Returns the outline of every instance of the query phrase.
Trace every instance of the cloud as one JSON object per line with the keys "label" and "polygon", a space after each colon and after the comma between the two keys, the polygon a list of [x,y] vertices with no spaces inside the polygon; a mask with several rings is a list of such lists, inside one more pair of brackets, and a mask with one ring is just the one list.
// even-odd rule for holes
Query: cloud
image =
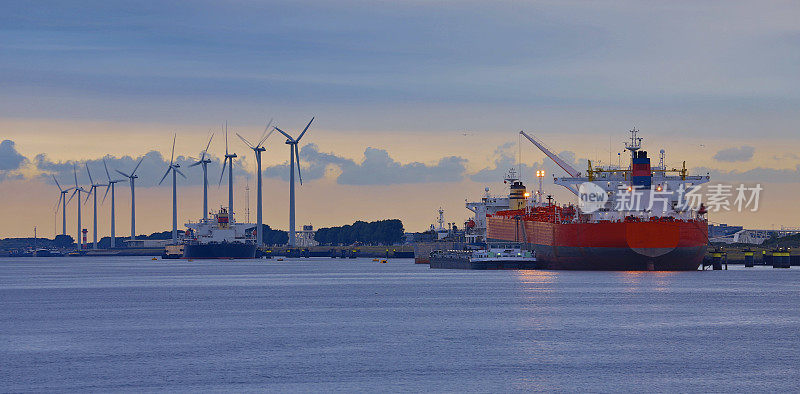
{"label": "cloud", "polygon": [[[552,178],[553,175],[558,176],[567,176],[566,172],[555,164],[552,160],[546,157],[542,154],[543,158],[541,162],[535,162],[531,164],[522,163],[520,166],[516,159],[515,142],[509,142],[497,147],[493,154],[493,164],[474,173],[469,176],[472,181],[479,182],[497,182],[503,179],[510,168],[515,168],[522,176],[523,180],[529,179],[534,175],[536,170],[544,169],[547,178]],[[563,151],[557,155],[572,166],[582,172],[587,166],[587,159],[577,159],[575,153],[571,151]]]}
{"label": "cloud", "polygon": [[344,168],[342,173],[338,178],[338,183],[353,185],[380,185],[437,182],[457,182],[462,180],[465,167],[466,160],[456,156],[443,157],[434,165],[428,165],[418,162],[402,164],[391,158],[386,150],[368,147],[365,151],[362,163],[352,167]]}
{"label": "cloud", "polygon": [[14,141],[8,140],[3,140],[0,144],[0,171],[10,171],[19,169],[26,161],[26,158],[17,151],[15,145]]}
{"label": "cloud", "polygon": [[16,172],[28,162],[27,158],[26,158],[16,150],[14,141],[10,140],[3,140],[0,144],[0,181],[3,181],[7,179],[18,179],[22,178],[22,175]]}
{"label": "cloud", "polygon": [[780,161],[785,160],[800,160],[800,156],[796,154],[792,153],[783,153],[785,154],[778,155],[774,155],[772,159]]}
{"label": "cloud", "polygon": [[[4,112],[27,117],[149,118],[174,119],[179,112],[188,119],[218,115],[198,103],[217,98],[235,108],[245,103],[305,103],[346,103],[355,107],[344,116],[363,126],[364,110],[356,104],[475,103],[486,109],[484,116],[509,105],[624,106],[670,105],[690,109],[744,108],[782,103],[791,109],[798,103],[796,2],[705,2],[679,8],[671,3],[625,2],[614,5],[571,1],[527,2],[378,2],[367,6],[361,1],[343,1],[243,2],[232,8],[227,2],[164,2],[157,7],[147,2],[94,2],[96,6],[76,7],[69,2],[17,2],[0,16],[3,82]],[[164,111],[165,105],[188,102],[193,111]],[[71,100],[59,100],[57,105],[46,105],[41,101],[67,92]],[[452,124],[452,119],[421,118],[427,125],[432,121]]]}
{"label": "cloud", "polygon": [[[363,160],[359,162],[330,153],[321,152],[316,144],[306,144],[300,152],[303,180],[308,181],[322,178],[330,167],[338,168],[337,183],[347,185],[382,185],[462,181],[466,167],[466,159],[455,156],[444,157],[434,164],[415,162],[403,164],[393,159],[386,150],[369,147],[365,150]],[[151,151],[141,156],[129,156],[117,157],[108,155],[102,158],[82,161],[54,161],[45,154],[34,156],[33,164],[42,180],[51,183],[54,175],[64,187],[74,184],[77,170],[77,181],[81,186],[90,184],[87,166],[95,183],[102,183],[108,180],[104,166],[106,162],[112,180],[125,178],[115,170],[130,173],[141,158],[142,162],[136,172],[138,185],[144,187],[156,186],[166,170],[169,162],[159,151]],[[187,178],[178,177],[178,185],[202,185],[203,181],[201,166],[190,167],[196,160],[186,156],[177,156],[175,161]],[[13,141],[4,141],[2,147],[4,168],[17,168],[28,160],[13,149]],[[221,158],[210,155],[211,162],[208,166],[208,180],[211,185],[219,183],[222,167]],[[262,173],[267,177],[289,180],[288,162],[281,164],[265,168]],[[238,177],[252,175],[247,169],[252,169],[249,160],[244,155],[235,160],[234,175]],[[0,181],[8,178],[8,171],[0,171]],[[161,186],[169,186],[169,179],[165,179]]]}
{"label": "cloud", "polygon": [[711,178],[711,183],[720,182],[737,183],[741,182],[748,183],[795,183],[800,182],[800,164],[794,168],[782,169],[759,167],[744,171],[735,170],[729,171],[703,167],[696,167],[690,173],[700,175],[710,174]]}
{"label": "cloud", "polygon": [[[365,150],[363,159],[359,164],[351,159],[341,157],[334,154],[320,152],[316,144],[308,144],[303,147],[300,152],[303,177],[305,181],[322,178],[330,165],[336,167],[341,171],[336,177],[336,183],[347,185],[382,185],[439,182],[457,182],[462,180],[465,169],[466,159],[455,156],[444,157],[434,164],[428,164],[417,162],[403,164],[391,158],[386,150],[369,147]],[[288,162],[283,164],[269,167],[264,170],[265,176],[288,180],[289,174]]]}
{"label": "cloud", "polygon": [[[108,180],[103,163],[104,159],[107,164],[112,179],[123,179],[125,178],[114,170],[118,170],[130,174],[141,158],[142,162],[136,172],[137,178],[137,186],[147,187],[158,186],[159,181],[166,171],[169,162],[159,151],[149,151],[145,155],[136,157],[128,156],[119,157],[107,156],[103,158],[83,161],[52,161],[44,154],[37,155],[33,161],[38,170],[42,172],[39,176],[44,178],[48,181],[52,181],[51,174],[58,179],[62,186],[75,184],[74,168],[77,171],[78,184],[89,185],[89,178],[87,174],[87,165],[91,172],[93,180],[98,183],[102,183]],[[178,177],[178,185],[203,185],[203,179],[201,166],[189,167],[196,161],[186,156],[179,156],[175,158],[175,162],[180,165],[180,170],[187,178]],[[208,165],[208,180],[210,185],[214,185],[219,182],[222,166],[220,158],[210,156],[211,161]],[[242,160],[236,160],[234,167],[234,176],[244,176],[248,173],[242,168],[247,164]],[[169,177],[160,185],[166,187],[170,185]]]}
{"label": "cloud", "polygon": [[745,162],[751,160],[754,154],[755,148],[751,146],[743,146],[736,148],[736,147],[724,149],[717,152],[713,157],[714,160],[725,162]]}

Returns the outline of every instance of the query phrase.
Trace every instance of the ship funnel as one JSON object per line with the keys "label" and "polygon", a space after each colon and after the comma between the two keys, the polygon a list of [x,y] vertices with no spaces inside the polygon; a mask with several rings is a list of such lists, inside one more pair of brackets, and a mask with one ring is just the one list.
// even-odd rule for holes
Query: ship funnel
{"label": "ship funnel", "polygon": [[524,209],[526,206],[526,189],[522,182],[518,181],[514,181],[510,186],[509,203],[509,209],[514,210]]}
{"label": "ship funnel", "polygon": [[632,161],[632,185],[637,188],[650,189],[652,182],[652,172],[649,158],[646,151],[634,151]]}

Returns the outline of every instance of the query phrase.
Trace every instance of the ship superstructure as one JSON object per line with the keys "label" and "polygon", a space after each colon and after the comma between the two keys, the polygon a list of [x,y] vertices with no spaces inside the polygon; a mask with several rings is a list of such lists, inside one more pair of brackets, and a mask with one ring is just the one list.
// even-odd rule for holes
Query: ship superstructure
{"label": "ship superstructure", "polygon": [[253,233],[248,231],[252,224],[236,223],[230,216],[227,209],[223,207],[209,219],[202,219],[198,222],[185,223],[188,230],[184,238],[184,258],[198,259],[205,258],[255,258],[256,248],[256,239]]}
{"label": "ship superstructure", "polygon": [[475,213],[475,234],[480,234],[480,222],[486,221],[485,241],[508,241],[524,243],[535,252],[541,267],[553,269],[658,270],[696,270],[705,252],[708,241],[708,230],[704,207],[687,204],[686,198],[692,187],[710,181],[708,176],[688,176],[684,163],[681,169],[668,169],[664,162],[664,151],[657,167],[651,167],[647,152],[641,149],[641,139],[635,129],[631,131],[631,141],[625,145],[631,156],[628,167],[619,166],[595,167],[590,162],[584,175],[554,154],[539,141],[521,131],[522,134],[556,162],[570,176],[554,178],[554,183],[565,187],[578,197],[577,203],[559,205],[550,197],[545,201],[530,196],[520,180],[511,179],[508,201],[505,209],[495,210],[482,202],[489,201],[485,196],[480,203],[468,204],[468,208]]}
{"label": "ship superstructure", "polygon": [[[467,231],[465,235],[468,243],[481,243],[486,242],[487,217],[495,214],[500,211],[509,209],[509,196],[494,196],[490,194],[490,187],[485,187],[483,196],[479,202],[467,202],[465,207],[474,214],[472,219],[466,224]],[[508,184],[518,181],[516,170],[511,168],[505,176],[504,182]]]}

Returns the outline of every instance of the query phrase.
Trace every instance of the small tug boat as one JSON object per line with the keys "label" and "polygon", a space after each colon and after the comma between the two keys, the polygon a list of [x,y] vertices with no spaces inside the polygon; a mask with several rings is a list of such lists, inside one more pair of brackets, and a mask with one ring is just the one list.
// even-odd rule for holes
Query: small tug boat
{"label": "small tug boat", "polygon": [[508,248],[493,248],[469,251],[445,250],[433,251],[430,256],[430,268],[451,269],[486,270],[525,270],[538,268],[537,261],[534,253],[530,251],[515,247]]}

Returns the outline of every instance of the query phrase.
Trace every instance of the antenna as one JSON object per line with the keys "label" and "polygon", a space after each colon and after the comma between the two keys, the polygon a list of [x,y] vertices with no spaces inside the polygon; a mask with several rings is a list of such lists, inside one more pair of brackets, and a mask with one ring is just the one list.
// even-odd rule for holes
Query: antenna
{"label": "antenna", "polygon": [[246,222],[250,224],[250,201],[249,192],[250,192],[249,181],[250,177],[249,172],[246,178],[246,185],[245,189],[246,193]]}
{"label": "antenna", "polygon": [[631,151],[631,156],[633,157],[636,151],[637,151],[641,148],[641,144],[642,138],[637,136],[639,131],[635,127],[629,131],[631,134],[630,143],[625,142],[625,146],[627,150]]}

